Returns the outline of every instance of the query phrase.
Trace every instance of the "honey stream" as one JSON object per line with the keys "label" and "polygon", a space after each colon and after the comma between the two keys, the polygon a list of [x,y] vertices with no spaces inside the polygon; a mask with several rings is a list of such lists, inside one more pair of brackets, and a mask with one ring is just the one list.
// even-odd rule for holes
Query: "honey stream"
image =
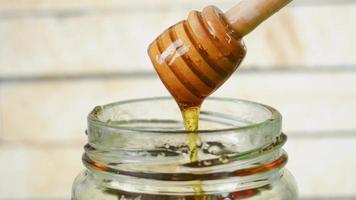
{"label": "honey stream", "polygon": [[182,112],[185,128],[189,135],[188,136],[188,145],[190,153],[190,162],[194,162],[198,161],[198,154],[197,143],[198,135],[199,123],[199,119],[200,107],[190,107],[192,108],[183,109]]}
{"label": "honey stream", "polygon": [[[199,121],[200,107],[187,107],[189,108],[182,109],[182,112],[185,128],[189,135],[188,136],[188,144],[190,155],[190,161],[192,162],[196,162],[199,160],[198,153],[198,147],[197,143],[199,138],[198,132],[199,128]],[[202,188],[201,183],[199,180],[194,186],[195,196],[195,200],[210,200],[211,198],[204,196],[203,197],[203,192]]]}

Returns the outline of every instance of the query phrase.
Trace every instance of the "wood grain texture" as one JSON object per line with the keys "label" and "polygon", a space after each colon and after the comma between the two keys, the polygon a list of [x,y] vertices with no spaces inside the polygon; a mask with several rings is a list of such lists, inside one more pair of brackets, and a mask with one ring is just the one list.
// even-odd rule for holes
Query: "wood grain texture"
{"label": "wood grain texture", "polygon": [[349,197],[356,196],[356,193],[354,189],[356,185],[356,174],[353,172],[356,166],[356,159],[351,152],[355,152],[356,148],[355,146],[356,138],[341,138],[337,139],[333,138],[319,138],[314,140],[306,139],[290,139],[286,144],[285,148],[289,155],[289,160],[287,166],[295,177],[298,185],[301,197],[328,197],[331,199],[340,199],[337,197]]}
{"label": "wood grain texture", "polygon": [[[25,9],[28,10],[46,10],[69,9],[78,8],[82,9],[95,8],[93,9],[103,8],[114,9],[119,7],[126,8],[133,8],[130,10],[143,10],[147,11],[147,8],[158,10],[164,8],[171,10],[193,7],[201,8],[207,5],[222,5],[222,8],[227,9],[234,5],[238,1],[234,0],[180,0],[179,2],[162,0],[149,0],[151,1],[143,0],[120,1],[110,0],[103,1],[99,0],[76,1],[68,0],[55,1],[47,0],[2,0],[0,3],[0,10],[11,10],[20,11]],[[329,5],[350,4],[354,4],[354,0],[316,0],[312,1],[306,0],[294,0],[293,4],[296,5],[306,6],[313,5]]]}
{"label": "wood grain texture", "polygon": [[[86,116],[94,106],[125,99],[169,95],[167,91],[157,77],[149,77],[145,78],[116,80],[54,81],[49,82],[19,83],[1,85],[2,100],[1,105],[3,130],[2,139],[9,141],[29,140],[40,141],[58,141],[79,140],[84,137],[84,131],[86,127]],[[325,73],[309,74],[297,73],[241,74],[233,77],[212,96],[221,96],[246,99],[255,101],[270,105],[278,109],[284,117],[284,131],[311,134],[315,132],[325,131],[329,132],[334,130],[343,131],[356,130],[356,92],[354,84],[356,73],[332,73]]]}
{"label": "wood grain texture", "polygon": [[[190,9],[174,12],[148,12],[143,15],[135,12],[110,15],[80,15],[73,17],[52,18],[48,17],[33,18],[29,17],[4,19],[0,20],[0,42],[3,46],[0,50],[0,77],[5,77],[21,75],[28,76],[33,76],[53,74],[66,74],[128,72],[144,71],[153,72],[146,50],[150,42],[163,30],[173,24],[185,18],[187,13]],[[321,7],[294,7],[287,10],[283,10],[271,18],[246,37],[245,41],[248,51],[247,56],[240,69],[251,68],[306,68],[351,67],[356,68],[356,49],[354,36],[356,32],[354,24],[356,17],[356,5],[329,6],[325,5]]]}
{"label": "wood grain texture", "polygon": [[[137,79],[122,81],[118,80],[101,81],[103,80],[95,81],[69,82],[62,81],[46,82],[40,82],[32,84],[13,84],[1,86],[1,90],[3,94],[2,109],[3,116],[6,116],[3,121],[3,139],[16,140],[70,140],[77,140],[84,137],[84,132],[86,128],[86,119],[87,115],[95,106],[120,100],[146,96],[156,96],[162,94],[166,94],[164,87],[157,78],[153,80],[137,80]],[[27,123],[23,126],[18,126],[19,123]],[[27,127],[24,131],[23,127]]]}
{"label": "wood grain texture", "polygon": [[106,1],[95,0],[81,1],[63,0],[59,1],[43,0],[3,0],[0,4],[2,10],[9,9],[39,9],[46,10],[55,9],[62,8],[60,9],[81,8],[83,9],[88,8],[94,8],[107,7],[113,9],[117,7],[129,7],[133,9],[136,8],[141,9],[146,7],[151,7],[156,9],[162,7],[172,7],[172,9],[180,8],[181,5],[188,6],[205,6],[211,4],[220,4],[228,6],[232,6],[237,1],[231,0],[182,0],[179,2],[168,1],[162,0],[153,0],[149,1],[143,0],[121,1],[110,0]]}
{"label": "wood grain texture", "polygon": [[0,163],[8,167],[1,167],[0,176],[2,177],[0,181],[0,199],[35,199],[42,198],[46,199],[53,198],[64,198],[69,199],[71,192],[71,186],[76,176],[84,169],[80,160],[82,152],[82,146],[77,146],[73,148],[34,148],[18,145],[14,146],[8,145],[0,145]]}

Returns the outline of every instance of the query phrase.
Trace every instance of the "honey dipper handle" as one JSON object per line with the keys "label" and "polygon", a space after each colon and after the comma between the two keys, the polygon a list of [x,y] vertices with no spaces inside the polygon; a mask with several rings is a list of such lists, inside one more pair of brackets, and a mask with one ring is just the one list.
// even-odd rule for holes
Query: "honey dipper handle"
{"label": "honey dipper handle", "polygon": [[241,38],[246,35],[254,29],[261,23],[266,19],[285,6],[293,0],[241,0],[238,4],[226,12],[225,16],[231,25],[234,30],[238,33]]}

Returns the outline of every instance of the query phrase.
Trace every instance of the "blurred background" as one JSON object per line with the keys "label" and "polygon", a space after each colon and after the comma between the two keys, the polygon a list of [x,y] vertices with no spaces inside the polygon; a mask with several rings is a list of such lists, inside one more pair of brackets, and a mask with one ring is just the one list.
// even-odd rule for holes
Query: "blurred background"
{"label": "blurred background", "polygon": [[[82,1],[60,0],[0,0],[0,199],[57,199],[69,199],[73,179],[83,168],[81,161],[82,148],[85,143],[86,116],[94,106],[125,99],[169,95],[154,72],[146,53],[147,46],[163,29],[187,17],[187,13],[193,9],[201,10],[205,5],[214,4],[225,10],[235,4],[238,0],[129,0],[108,1],[92,0]],[[213,95],[246,99],[270,105],[278,109],[284,117],[284,131],[290,136],[286,147],[290,157],[288,167],[296,177],[302,199],[356,199],[356,76],[356,0],[295,0],[292,4],[277,14],[245,38],[248,54],[238,72]]]}

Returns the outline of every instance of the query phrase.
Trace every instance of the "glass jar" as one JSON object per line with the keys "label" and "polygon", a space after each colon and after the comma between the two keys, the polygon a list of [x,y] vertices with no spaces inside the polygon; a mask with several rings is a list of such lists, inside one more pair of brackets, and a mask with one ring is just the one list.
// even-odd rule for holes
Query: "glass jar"
{"label": "glass jar", "polygon": [[271,107],[243,100],[219,98],[209,98],[203,103],[200,119],[200,130],[197,137],[198,156],[199,160],[194,162],[190,161],[188,142],[189,134],[185,131],[180,111],[174,100],[170,98],[150,98],[120,102],[97,107],[88,115],[88,140],[82,160],[86,168],[75,180],[72,192],[72,200],[204,200],[265,199],[292,200],[297,199],[297,189],[294,179],[285,167],[287,160],[287,153],[281,148],[288,138],[281,131],[281,114]]}

